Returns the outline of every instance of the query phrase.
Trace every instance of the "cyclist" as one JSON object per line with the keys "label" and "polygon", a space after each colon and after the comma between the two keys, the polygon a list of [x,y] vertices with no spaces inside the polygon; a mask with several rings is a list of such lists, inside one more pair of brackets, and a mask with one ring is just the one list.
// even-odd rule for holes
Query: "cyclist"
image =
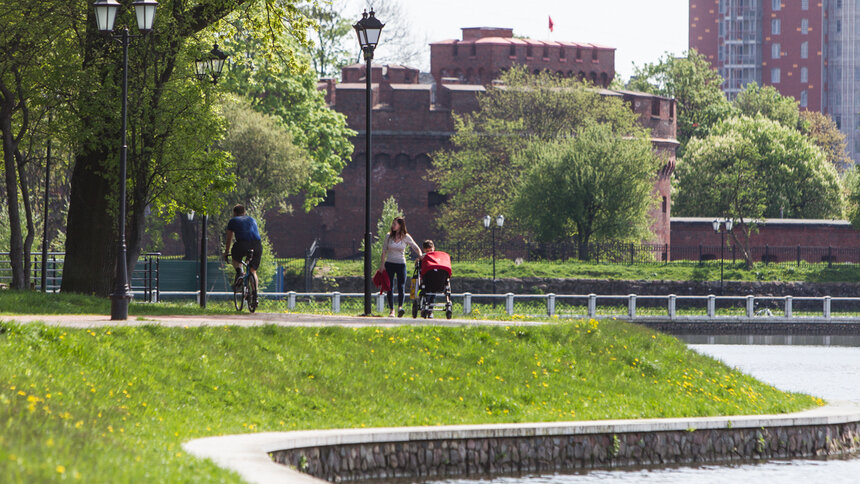
{"label": "cyclist", "polygon": [[[261,260],[262,252],[261,238],[256,220],[246,214],[244,206],[239,203],[232,208],[233,216],[227,224],[226,235],[226,246],[224,255],[225,259],[232,257],[232,264],[236,271],[236,278],[233,286],[241,285],[244,275],[242,271],[242,260],[249,250],[254,250],[253,256],[248,266],[256,282],[256,287],[259,287],[257,272]],[[235,244],[232,243],[235,236]]]}

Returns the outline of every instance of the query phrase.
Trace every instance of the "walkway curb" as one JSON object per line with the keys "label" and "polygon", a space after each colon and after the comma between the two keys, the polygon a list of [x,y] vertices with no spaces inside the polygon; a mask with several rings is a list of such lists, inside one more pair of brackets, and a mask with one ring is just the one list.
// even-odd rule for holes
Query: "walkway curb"
{"label": "walkway curb", "polygon": [[318,483],[327,482],[302,473],[286,465],[275,463],[269,454],[277,451],[370,443],[378,448],[386,444],[442,440],[464,440],[473,439],[555,437],[575,435],[646,433],[716,429],[751,430],[777,430],[785,427],[822,426],[846,424],[860,424],[860,406],[852,403],[840,403],[793,414],[658,419],[586,421],[513,424],[471,425],[361,429],[343,429],[231,435],[196,439],[183,443],[183,447],[190,455],[210,459],[218,465],[236,472],[249,482],[258,484],[291,483]]}

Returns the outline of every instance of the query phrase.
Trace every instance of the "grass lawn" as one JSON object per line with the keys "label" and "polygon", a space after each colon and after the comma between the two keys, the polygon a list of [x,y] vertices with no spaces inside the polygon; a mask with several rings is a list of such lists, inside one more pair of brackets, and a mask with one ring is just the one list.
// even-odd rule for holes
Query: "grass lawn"
{"label": "grass lawn", "polygon": [[[720,261],[710,261],[700,264],[688,261],[665,264],[654,263],[620,264],[579,262],[574,260],[565,262],[523,262],[519,264],[507,259],[497,259],[496,264],[496,278],[548,277],[553,278],[632,280],[718,281],[720,277]],[[852,264],[833,264],[831,268],[826,264],[779,265],[756,263],[752,269],[745,269],[742,263],[733,263],[729,261],[724,264],[724,279],[740,281],[794,281],[817,282],[860,282],[860,267]],[[324,259],[318,262],[315,271],[316,277],[359,276],[363,274],[362,261]],[[455,277],[492,278],[492,266],[490,260],[474,262],[455,262],[453,266]]]}
{"label": "grass lawn", "polygon": [[[479,327],[317,328],[251,327],[169,328],[154,326],[75,329],[0,323],[0,482],[239,482],[237,477],[183,453],[181,442],[201,436],[250,432],[324,428],[548,421],[788,412],[823,404],[821,400],[804,395],[784,393],[690,350],[675,338],[617,321],[577,321],[539,327]],[[54,295],[40,296],[43,307],[51,306]]]}

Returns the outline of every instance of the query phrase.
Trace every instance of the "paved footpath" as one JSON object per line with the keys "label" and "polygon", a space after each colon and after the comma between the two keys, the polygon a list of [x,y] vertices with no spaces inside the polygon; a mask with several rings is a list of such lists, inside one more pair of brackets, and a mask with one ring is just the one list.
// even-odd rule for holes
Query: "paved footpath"
{"label": "paved footpath", "polygon": [[286,313],[236,313],[238,314],[138,316],[131,315],[127,321],[112,321],[108,315],[0,315],[0,321],[15,321],[23,323],[40,322],[50,325],[77,328],[116,326],[138,326],[155,324],[170,327],[221,326],[225,325],[245,327],[274,324],[280,326],[340,326],[351,327],[417,325],[429,324],[444,326],[481,325],[511,326],[518,325],[539,325],[547,323],[524,321],[502,321],[467,319],[450,319],[438,318],[427,320],[408,317],[399,318],[379,317],[364,317],[353,315],[325,315]]}

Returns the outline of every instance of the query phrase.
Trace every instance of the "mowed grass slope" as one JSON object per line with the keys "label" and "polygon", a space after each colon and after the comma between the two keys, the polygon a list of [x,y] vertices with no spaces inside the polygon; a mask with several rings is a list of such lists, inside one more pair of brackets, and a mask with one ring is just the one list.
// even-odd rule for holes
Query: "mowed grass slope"
{"label": "mowed grass slope", "polygon": [[495,423],[791,412],[824,403],[810,396],[784,393],[692,351],[676,339],[621,322],[594,320],[534,327],[480,327],[316,328],[252,327],[169,328],[156,326],[75,329],[2,323],[0,333],[0,483],[62,482],[111,483],[169,482],[239,482],[238,477],[185,454],[180,443],[196,437],[249,432],[323,428]]}

